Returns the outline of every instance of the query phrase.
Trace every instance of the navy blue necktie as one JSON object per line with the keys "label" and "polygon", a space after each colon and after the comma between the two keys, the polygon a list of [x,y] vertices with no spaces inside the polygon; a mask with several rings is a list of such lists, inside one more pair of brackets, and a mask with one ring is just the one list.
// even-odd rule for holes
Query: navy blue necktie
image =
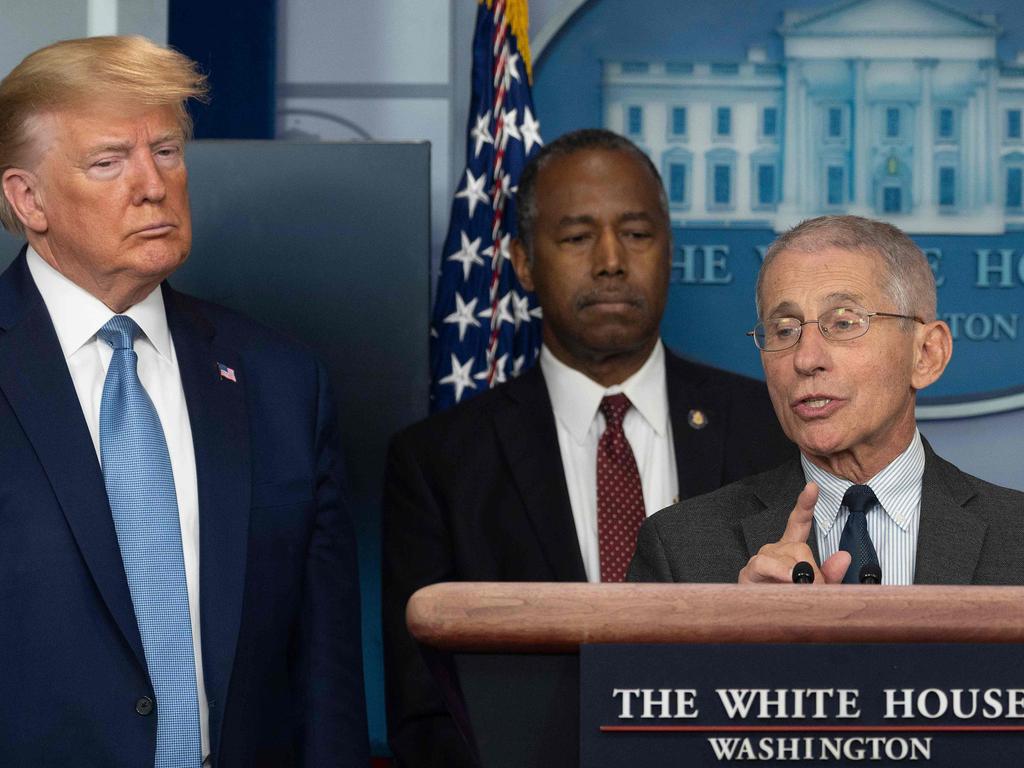
{"label": "navy blue necktie", "polygon": [[155,768],[200,768],[202,762],[196,674],[177,500],[168,449],[159,417],[137,374],[137,356],[132,347],[140,329],[131,318],[117,314],[96,335],[114,349],[104,384],[100,410],[100,445],[103,474],[128,584],[156,699],[157,729]]}
{"label": "navy blue necktie", "polygon": [[842,503],[850,512],[840,538],[839,549],[847,551],[851,554],[852,560],[842,582],[856,584],[860,582],[859,575],[862,568],[868,564],[879,565],[878,558],[867,529],[866,514],[869,509],[878,503],[876,496],[868,485],[853,485],[846,491]]}

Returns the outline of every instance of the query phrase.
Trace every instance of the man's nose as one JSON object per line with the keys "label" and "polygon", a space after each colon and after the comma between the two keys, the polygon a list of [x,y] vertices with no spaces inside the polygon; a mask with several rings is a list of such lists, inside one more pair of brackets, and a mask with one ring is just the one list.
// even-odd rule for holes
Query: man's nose
{"label": "man's nose", "polygon": [[593,271],[595,276],[624,274],[626,270],[626,254],[625,247],[614,228],[609,227],[601,230],[595,246],[593,258]]}
{"label": "man's nose", "polygon": [[800,373],[806,375],[812,375],[820,371],[827,370],[831,364],[830,355],[831,351],[830,344],[824,337],[817,322],[809,322],[802,327],[801,335],[793,352],[793,363],[796,370]]}
{"label": "man's nose", "polygon": [[147,153],[141,153],[131,162],[132,172],[132,202],[136,205],[140,205],[146,202],[158,202],[164,199],[166,192],[166,185],[160,168],[151,154]]}

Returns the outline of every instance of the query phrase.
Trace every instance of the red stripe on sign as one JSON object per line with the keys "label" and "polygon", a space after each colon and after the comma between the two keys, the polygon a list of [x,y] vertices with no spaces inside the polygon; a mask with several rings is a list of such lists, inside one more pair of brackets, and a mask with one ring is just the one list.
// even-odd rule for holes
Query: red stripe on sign
{"label": "red stripe on sign", "polygon": [[867,733],[884,732],[1024,732],[1024,725],[953,725],[893,726],[754,726],[731,725],[723,726],[687,726],[679,725],[619,726],[605,725],[600,727],[600,732],[677,732],[690,733],[779,732],[787,733],[808,732],[862,732]]}

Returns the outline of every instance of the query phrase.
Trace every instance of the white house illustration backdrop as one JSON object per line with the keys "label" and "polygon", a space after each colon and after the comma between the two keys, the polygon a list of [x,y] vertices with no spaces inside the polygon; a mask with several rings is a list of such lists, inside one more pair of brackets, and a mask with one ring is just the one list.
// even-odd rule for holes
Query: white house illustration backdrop
{"label": "white house illustration backdrop", "polygon": [[602,88],[605,126],[634,139],[662,170],[674,225],[787,228],[807,217],[828,213],[849,213],[886,218],[910,233],[997,234],[1024,227],[1024,53],[1009,63],[997,60],[996,42],[1001,31],[992,15],[970,13],[928,0],[857,0],[822,9],[786,13],[778,32],[783,40],[784,62],[768,62],[765,45],[750,46],[746,61],[605,61]]}

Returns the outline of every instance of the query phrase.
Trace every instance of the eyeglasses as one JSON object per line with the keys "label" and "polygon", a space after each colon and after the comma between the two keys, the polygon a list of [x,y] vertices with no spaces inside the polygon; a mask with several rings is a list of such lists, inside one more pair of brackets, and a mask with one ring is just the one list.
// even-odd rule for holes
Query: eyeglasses
{"label": "eyeglasses", "polygon": [[754,342],[758,349],[766,352],[783,351],[796,345],[801,338],[803,327],[808,324],[817,324],[819,331],[827,341],[849,341],[865,335],[870,328],[870,317],[893,318],[915,321],[924,325],[924,320],[919,317],[883,312],[870,312],[858,306],[845,306],[829,310],[819,316],[816,320],[802,321],[794,317],[785,317],[771,318],[765,322],[759,322],[752,331],[748,331],[746,335],[753,337]]}

